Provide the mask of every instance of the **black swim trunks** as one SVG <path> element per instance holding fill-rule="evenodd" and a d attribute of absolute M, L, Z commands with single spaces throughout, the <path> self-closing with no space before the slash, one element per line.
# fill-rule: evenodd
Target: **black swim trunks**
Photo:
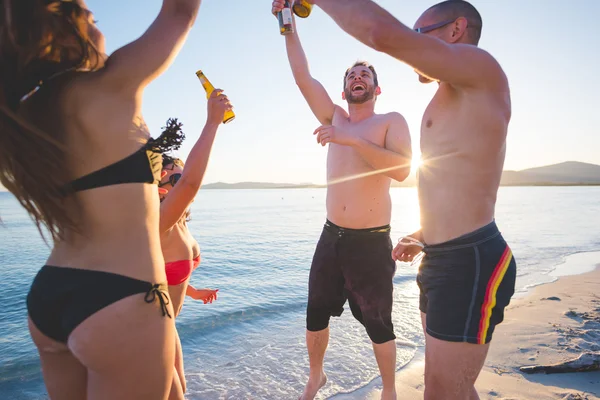
<path fill-rule="evenodd" d="M 420 289 L 420 310 L 426 314 L 426 331 L 431 336 L 444 341 L 465 342 L 476 344 L 490 343 L 495 327 L 503 321 L 504 311 L 514 293 L 516 276 L 516 263 L 511 251 L 494 222 L 477 230 L 450 241 L 434 245 L 425 245 L 423 257 L 417 277 L 417 283 Z"/>
<path fill-rule="evenodd" d="M 327 220 L 315 251 L 310 272 L 306 323 L 308 331 L 319 331 L 327 328 L 331 316 L 341 316 L 344 304 L 348 300 L 352 314 L 364 326 L 370 338 L 374 343 L 379 344 L 395 339 L 391 318 L 393 299 L 393 278 L 396 266 L 391 256 L 392 246 L 389 225 L 365 229 L 349 229 L 340 227 Z"/>

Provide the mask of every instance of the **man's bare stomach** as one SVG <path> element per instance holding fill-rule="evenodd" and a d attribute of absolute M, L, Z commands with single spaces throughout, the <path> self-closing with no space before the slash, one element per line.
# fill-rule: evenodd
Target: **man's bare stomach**
<path fill-rule="evenodd" d="M 462 236 L 488 224 L 493 220 L 497 193 L 505 156 L 507 127 L 510 117 L 510 98 L 507 86 L 506 91 L 472 90 L 457 89 L 449 84 L 441 83 L 438 90 L 426 110 L 423 117 L 420 142 L 423 162 L 419 170 L 418 186 L 422 233 L 424 241 L 428 244 L 438 244 Z"/>
<path fill-rule="evenodd" d="M 332 185 L 328 187 L 326 204 L 327 210 L 327 219 L 337 225 L 345 228 L 356 229 L 360 229 L 383 226 L 389 224 L 391 219 L 391 200 L 389 192 L 389 179 L 384 182 L 380 182 L 376 185 L 362 184 L 344 183 Z"/>
<path fill-rule="evenodd" d="M 440 182 L 429 182 L 425 184 L 419 183 L 419 196 L 421 219 L 421 228 L 424 242 L 430 245 L 443 243 L 474 231 L 492 222 L 494 218 L 496 191 L 495 187 L 485 187 L 485 184 L 479 185 L 474 184 L 468 185 L 461 185 L 451 181 Z"/>

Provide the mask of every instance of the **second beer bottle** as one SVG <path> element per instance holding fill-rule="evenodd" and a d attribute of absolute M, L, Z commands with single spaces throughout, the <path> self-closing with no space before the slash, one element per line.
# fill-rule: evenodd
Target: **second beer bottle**
<path fill-rule="evenodd" d="M 291 4 L 289 0 L 285 0 L 283 8 L 277 15 L 279 21 L 280 35 L 286 35 L 294 33 Z"/>

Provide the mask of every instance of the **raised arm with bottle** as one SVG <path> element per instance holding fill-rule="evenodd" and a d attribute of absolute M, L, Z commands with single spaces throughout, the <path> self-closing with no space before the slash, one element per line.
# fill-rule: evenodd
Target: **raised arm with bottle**
<path fill-rule="evenodd" d="M 190 152 L 186 161 L 186 165 L 177 184 L 170 189 L 161 204 L 160 210 L 160 233 L 165 232 L 172 228 L 185 214 L 201 186 L 206 170 L 217 131 L 225 113 L 231 111 L 232 107 L 227 97 L 222 94 L 222 89 L 216 89 L 211 94 L 207 103 L 207 120 L 200 136 Z"/>
<path fill-rule="evenodd" d="M 289 62 L 296 83 L 312 111 L 321 124 L 328 125 L 332 123 L 335 107 L 333 101 L 320 82 L 312 77 L 306 56 L 301 44 L 296 27 L 293 33 L 285 35 L 286 47 Z M 272 14 L 278 14 L 284 7 L 284 0 L 274 0 L 272 4 Z M 292 17 L 295 25 L 295 16 Z"/>

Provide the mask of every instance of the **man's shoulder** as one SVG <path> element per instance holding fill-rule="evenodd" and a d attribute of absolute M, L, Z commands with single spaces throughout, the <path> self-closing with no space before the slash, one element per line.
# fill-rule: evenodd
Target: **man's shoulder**
<path fill-rule="evenodd" d="M 339 105 L 334 103 L 334 117 L 336 114 L 346 117 L 348 117 L 348 113 L 343 107 Z"/>
<path fill-rule="evenodd" d="M 506 74 L 499 61 L 488 51 L 478 46 L 469 44 L 456 44 L 454 48 L 464 54 L 464 58 L 470 58 L 477 61 L 473 63 L 479 70 L 479 74 L 483 72 L 482 76 L 486 79 L 481 80 L 479 86 L 470 88 L 471 89 L 479 89 L 495 91 L 496 92 L 500 90 L 508 89 L 508 80 Z M 463 89 L 470 89 L 466 87 Z"/>
<path fill-rule="evenodd" d="M 383 114 L 377 114 L 378 117 L 382 119 L 386 122 L 390 124 L 401 124 L 406 123 L 406 120 L 404 116 L 399 112 L 393 111 L 394 112 L 390 112 Z"/>

